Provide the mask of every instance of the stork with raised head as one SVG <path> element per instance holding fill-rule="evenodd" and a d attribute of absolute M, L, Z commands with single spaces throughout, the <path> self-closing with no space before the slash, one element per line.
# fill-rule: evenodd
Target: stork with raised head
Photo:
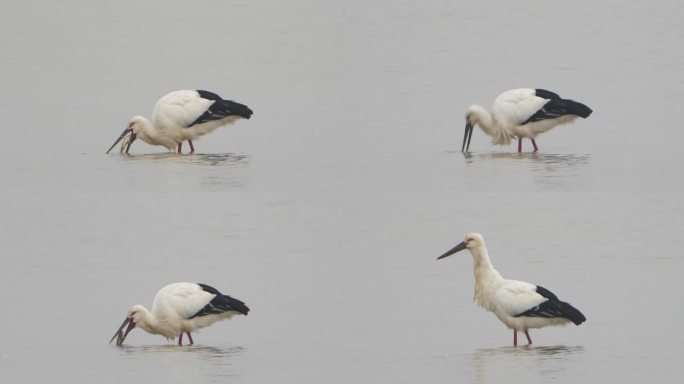
<path fill-rule="evenodd" d="M 130 308 L 124 321 L 109 342 L 117 339 L 116 345 L 122 345 L 131 330 L 138 326 L 149 333 L 161 335 L 168 340 L 172 340 L 178 337 L 178 346 L 182 345 L 183 333 L 187 334 L 190 346 L 194 343 L 191 333 L 201 328 L 207 327 L 217 321 L 230 318 L 238 314 L 247 315 L 249 310 L 245 303 L 228 295 L 223 295 L 213 287 L 203 284 L 184 282 L 170 284 L 160 289 L 153 302 L 151 311 L 140 305 L 135 305 Z"/>
<path fill-rule="evenodd" d="M 586 320 L 583 314 L 569 303 L 559 300 L 557 296 L 543 287 L 522 281 L 504 279 L 498 271 L 493 268 L 483 237 L 476 233 L 468 233 L 463 241 L 437 258 L 439 260 L 465 249 L 469 250 L 473 258 L 475 279 L 475 301 L 486 310 L 495 314 L 508 328 L 513 330 L 513 345 L 517 347 L 517 331 L 524 332 L 527 338 L 528 345 L 533 344 L 528 329 L 540 328 L 552 325 L 564 325 L 571 322 L 578 326 Z"/>
<path fill-rule="evenodd" d="M 156 104 L 153 111 L 153 118 L 151 122 L 143 116 L 135 116 L 130 119 L 127 127 L 108 150 L 107 154 L 122 140 L 121 152 L 128 153 L 133 142 L 138 138 L 151 145 L 160 145 L 171 151 L 176 150 L 181 154 L 182 142 L 189 141 L 190 153 L 194 153 L 195 149 L 192 141 L 222 126 L 230 124 L 239 119 L 249 119 L 253 113 L 251 109 L 245 105 L 229 100 L 225 100 L 215 93 L 202 90 L 182 90 L 172 92 L 162 97 Z"/>
<path fill-rule="evenodd" d="M 535 138 L 540 134 L 548 131 L 558 125 L 568 123 L 579 117 L 586 118 L 592 113 L 592 109 L 581 103 L 573 100 L 561 98 L 558 94 L 544 89 L 529 89 L 525 88 L 505 91 L 494 100 L 491 116 L 482 106 L 472 105 L 466 111 L 466 124 L 462 148 L 462 152 L 468 152 L 475 124 L 492 138 L 492 145 L 509 145 L 514 138 L 518 138 L 518 152 L 522 152 L 522 138 L 530 138 L 534 147 L 534 152 L 539 151 Z"/>

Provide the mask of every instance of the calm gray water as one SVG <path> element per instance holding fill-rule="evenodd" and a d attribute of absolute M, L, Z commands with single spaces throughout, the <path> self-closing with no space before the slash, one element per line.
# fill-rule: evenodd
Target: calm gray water
<path fill-rule="evenodd" d="M 0 375 L 8 382 L 80 382 L 264 383 L 423 382 L 534 383 L 673 381 L 682 374 L 681 285 L 684 274 L 682 223 L 682 132 L 684 89 L 684 4 L 676 1 L 639 3 L 580 1 L 556 3 L 529 1 L 492 5 L 455 1 L 295 1 L 114 2 L 45 1 L 5 6 L 0 16 L 3 140 L 0 156 L 1 188 Z M 511 332 L 472 302 L 472 262 L 466 253 L 437 262 L 435 258 L 471 231 L 484 234 L 494 263 L 504 276 L 542 284 L 581 309 L 589 319 L 584 325 L 534 330 L 532 348 L 511 348 Z M 158 97 L 175 89 L 209 89 L 253 107 L 255 117 L 197 140 L 195 155 L 176 155 L 140 142 L 133 145 L 131 156 L 103 153 L 135 114 L 149 115 Z M 584 102 L 594 109 L 592 117 L 539 136 L 540 153 L 517 155 L 514 147 L 492 147 L 483 133 L 476 130 L 468 157 L 460 152 L 465 107 L 475 102 L 488 107 L 499 92 L 515 87 L 543 87 Z M 137 329 L 121 348 L 106 343 L 133 303 L 149 306 L 158 288 L 173 281 L 203 281 L 249 303 L 251 315 L 220 323 L 195 334 L 196 346 L 181 348 Z"/>

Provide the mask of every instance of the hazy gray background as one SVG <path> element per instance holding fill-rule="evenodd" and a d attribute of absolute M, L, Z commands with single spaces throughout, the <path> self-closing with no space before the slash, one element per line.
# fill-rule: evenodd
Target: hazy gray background
<path fill-rule="evenodd" d="M 683 246 L 681 150 L 684 90 L 684 3 L 603 1 L 482 3 L 450 1 L 252 1 L 224 1 L 47 1 L 5 5 L 0 16 L 2 141 L 1 169 L 0 375 L 9 382 L 44 382 L 57 379 L 75 382 L 335 382 L 632 382 L 676 380 L 681 374 Z M 472 304 L 472 262 L 466 253 L 438 262 L 434 258 L 463 239 L 468 230 L 484 233 L 495 266 L 507 277 L 539 283 L 580 308 L 589 319 L 584 325 L 534 331 L 534 348 L 511 348 L 511 333 L 495 317 Z M 156 99 L 175 89 L 208 89 L 251 106 L 255 117 L 197 140 L 198 154 L 178 156 L 140 142 L 133 145 L 131 156 L 103 154 L 135 113 L 149 116 Z M 493 148 L 481 130 L 474 133 L 471 157 L 460 153 L 465 107 L 474 102 L 488 107 L 499 92 L 515 87 L 543 87 L 588 104 L 595 112 L 590 118 L 540 136 L 540 153 L 516 155 L 514 146 Z M 202 281 L 249 303 L 251 315 L 218 324 L 195 335 L 196 347 L 180 348 L 137 330 L 122 349 L 106 343 L 133 303 L 149 306 L 158 288 L 171 281 Z"/>

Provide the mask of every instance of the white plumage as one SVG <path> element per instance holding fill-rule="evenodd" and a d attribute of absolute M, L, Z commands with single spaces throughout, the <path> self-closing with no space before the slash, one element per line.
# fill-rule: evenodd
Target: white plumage
<path fill-rule="evenodd" d="M 209 91 L 197 90 L 180 90 L 165 95 L 155 105 L 151 122 L 142 116 L 135 116 L 130 119 L 128 126 L 109 149 L 108 154 L 120 140 L 124 140 L 121 147 L 121 152 L 129 152 L 131 144 L 138 138 L 152 145 L 160 145 L 172 151 L 177 148 L 178 153 L 181 153 L 182 143 L 188 140 L 192 154 L 194 151 L 193 140 L 218 128 L 242 118 L 249 119 L 253 111 L 243 104 L 223 99 L 218 95 Z"/>
<path fill-rule="evenodd" d="M 110 343 L 117 337 L 117 345 L 121 345 L 130 331 L 136 327 L 140 327 L 148 333 L 161 335 L 168 339 L 175 339 L 178 335 L 178 344 L 182 346 L 182 339 L 183 333 L 187 333 L 191 346 L 194 342 L 190 333 L 224 319 L 228 319 L 238 314 L 248 315 L 249 308 L 241 301 L 222 294 L 214 288 L 204 284 L 182 282 L 170 284 L 160 289 L 154 299 L 151 311 L 140 305 L 135 305 L 130 308 L 125 320 L 111 339 Z"/>
<path fill-rule="evenodd" d="M 474 126 L 478 125 L 484 132 L 492 138 L 492 145 L 509 145 L 514 138 L 518 138 L 518 152 L 522 151 L 522 138 L 530 138 L 536 152 L 538 148 L 535 140 L 536 136 L 549 130 L 558 125 L 570 122 L 579 117 L 587 118 L 593 111 L 582 103 L 567 99 L 563 99 L 555 93 L 541 89 L 530 89 L 524 88 L 506 91 L 499 95 L 493 103 L 491 116 L 482 106 L 472 105 L 466 111 L 466 125 L 462 147 L 462 151 L 468 152 Z"/>
<path fill-rule="evenodd" d="M 504 279 L 498 271 L 493 268 L 482 235 L 475 233 L 468 233 L 465 240 L 442 255 L 437 259 L 441 259 L 465 249 L 469 250 L 473 258 L 475 279 L 475 301 L 485 309 L 493 313 L 510 329 L 514 330 L 514 346 L 517 346 L 517 331 L 524 331 L 530 345 L 532 343 L 528 330 L 553 325 L 562 325 L 572 322 L 578 325 L 587 320 L 581 312 L 568 303 L 559 300 L 554 294 L 542 287 L 527 282 Z"/>

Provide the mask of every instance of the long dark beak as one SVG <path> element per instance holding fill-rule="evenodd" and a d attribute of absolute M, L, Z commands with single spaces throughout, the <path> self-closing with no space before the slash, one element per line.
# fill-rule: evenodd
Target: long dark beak
<path fill-rule="evenodd" d="M 465 128 L 464 136 L 463 141 L 462 148 L 462 152 L 468 152 L 470 143 L 472 136 L 474 126 L 467 122 Z M 466 144 L 467 141 L 467 146 Z"/>
<path fill-rule="evenodd" d="M 442 255 L 437 258 L 437 260 L 441 259 L 456 253 L 467 248 L 465 241 L 460 243 Z"/>
<path fill-rule="evenodd" d="M 128 128 L 126 128 L 114 143 L 108 150 L 106 153 L 108 154 L 128 133 L 132 131 L 132 129 Z M 130 144 L 129 142 L 129 146 L 130 148 Z"/>
<path fill-rule="evenodd" d="M 127 317 L 110 340 L 109 343 L 110 343 L 116 338 L 117 340 L 116 345 L 118 346 L 122 345 L 129 332 L 135 327 L 135 323 L 131 319 Z M 125 333 L 122 330 L 127 326 Z"/>

